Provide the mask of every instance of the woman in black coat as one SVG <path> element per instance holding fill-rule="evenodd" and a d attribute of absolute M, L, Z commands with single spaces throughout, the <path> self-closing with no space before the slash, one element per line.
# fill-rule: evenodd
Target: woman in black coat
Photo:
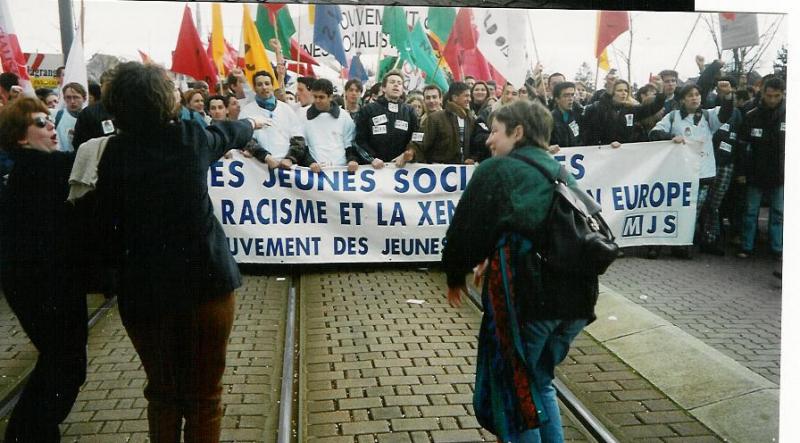
<path fill-rule="evenodd" d="M 86 376 L 87 302 L 76 282 L 74 248 L 68 243 L 72 236 L 70 211 L 67 203 L 68 181 L 75 154 L 58 151 L 55 127 L 44 104 L 35 98 L 21 98 L 4 108 L 0 118 L 0 145 L 14 162 L 0 206 L 1 280 L 6 300 L 39 353 L 36 365 L 10 417 L 5 436 L 5 442 L 58 442 L 60 438 L 59 425 L 68 415 Z"/>
<path fill-rule="evenodd" d="M 208 167 L 231 149 L 246 146 L 254 131 L 267 123 L 262 119 L 224 121 L 205 128 L 196 122 L 179 120 L 174 110 L 173 86 L 162 67 L 130 62 L 118 66 L 103 101 L 114 117 L 119 134 L 109 141 L 98 168 L 97 196 L 101 229 L 110 233 L 105 244 L 111 245 L 109 256 L 116 264 L 120 272 L 119 305 L 121 319 L 140 357 L 148 379 L 144 392 L 147 399 L 150 437 L 153 442 L 180 441 L 182 420 L 185 442 L 219 441 L 222 413 L 221 397 L 226 348 L 234 317 L 235 305 L 233 291 L 242 284 L 240 274 L 227 246 L 225 235 L 214 213 L 207 186 Z M 254 155 L 262 162 L 267 153 L 262 149 Z"/>
<path fill-rule="evenodd" d="M 623 143 L 637 142 L 638 125 L 642 120 L 659 112 L 664 106 L 665 96 L 659 90 L 654 101 L 644 105 L 639 104 L 631 100 L 631 91 L 628 82 L 620 79 L 614 82 L 611 94 L 606 93 L 601 96 L 600 100 L 585 109 L 584 127 L 579 128 L 584 137 L 583 144 L 587 146 L 605 145 L 610 144 L 614 147 L 618 147 Z"/>

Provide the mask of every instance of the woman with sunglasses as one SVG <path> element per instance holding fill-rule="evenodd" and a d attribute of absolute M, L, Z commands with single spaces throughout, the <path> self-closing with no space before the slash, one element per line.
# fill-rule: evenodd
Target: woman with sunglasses
<path fill-rule="evenodd" d="M 39 353 L 35 367 L 10 417 L 5 436 L 5 442 L 58 442 L 60 438 L 59 425 L 68 415 L 86 376 L 87 311 L 86 300 L 79 288 L 74 267 L 74 253 L 68 239 L 74 238 L 67 202 L 68 181 L 75 153 L 58 152 L 58 141 L 54 124 L 44 103 L 34 98 L 20 98 L 5 108 L 0 116 L 0 146 L 14 162 L 0 206 L 0 243 L 0 277 L 6 300 Z"/>

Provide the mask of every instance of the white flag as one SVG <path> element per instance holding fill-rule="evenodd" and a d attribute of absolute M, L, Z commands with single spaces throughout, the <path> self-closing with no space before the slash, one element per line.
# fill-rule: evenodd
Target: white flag
<path fill-rule="evenodd" d="M 84 56 L 84 52 L 80 37 L 82 32 L 79 25 L 74 35 L 70 50 L 66 61 L 62 86 L 71 83 L 80 83 L 88 93 L 88 81 L 86 61 Z M 59 108 L 64 107 L 63 98 L 63 91 L 59 90 Z M 84 103 L 84 108 L 88 103 L 88 95 L 87 99 Z"/>
<path fill-rule="evenodd" d="M 487 60 L 510 82 L 515 86 L 519 87 L 524 83 L 526 74 L 531 68 L 531 63 L 526 48 L 528 30 L 524 14 L 514 10 L 485 8 L 487 9 L 473 9 L 474 21 L 478 31 L 478 48 Z"/>

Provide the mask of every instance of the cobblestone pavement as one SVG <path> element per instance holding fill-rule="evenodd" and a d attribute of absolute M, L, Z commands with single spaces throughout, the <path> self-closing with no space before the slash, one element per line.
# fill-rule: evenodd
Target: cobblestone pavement
<path fill-rule="evenodd" d="M 601 279 L 601 283 L 667 320 L 773 382 L 779 383 L 781 317 L 781 289 L 775 286 L 776 279 L 771 275 L 777 263 L 766 255 L 757 255 L 748 259 L 738 259 L 731 248 L 724 257 L 696 253 L 691 260 L 678 259 L 663 253 L 658 260 L 648 260 L 632 254 L 615 262 Z"/>
<path fill-rule="evenodd" d="M 36 350 L 19 324 L 4 297 L 0 297 L 0 398 L 5 398 L 32 369 L 38 355 Z M 90 316 L 100 305 L 104 304 L 105 298 L 100 294 L 90 294 L 87 299 L 88 312 Z M 4 423 L 0 423 L 0 431 L 4 431 Z"/>
<path fill-rule="evenodd" d="M 673 402 L 669 398 L 586 333 L 581 333 L 573 343 L 567 358 L 556 370 L 557 376 L 607 428 L 620 442 L 658 442 L 679 443 L 722 442 L 720 438 Z"/>
<path fill-rule="evenodd" d="M 287 278 L 279 282 L 275 277 L 246 277 L 244 286 L 237 291 L 237 311 L 227 355 L 227 368 L 223 378 L 225 411 L 222 436 L 222 441 L 274 441 L 276 434 L 286 296 L 289 282 Z M 147 442 L 146 401 L 141 393 L 146 380 L 140 362 L 121 323 L 117 310 L 113 310 L 90 331 L 88 377 L 70 415 L 62 426 L 63 442 Z M 15 337 L 22 343 L 28 339 Z"/>
<path fill-rule="evenodd" d="M 459 309 L 449 308 L 444 295 L 446 286 L 442 274 L 410 271 L 362 271 L 357 273 L 333 272 L 304 276 L 301 285 L 301 335 L 304 357 L 301 384 L 303 433 L 309 442 L 329 443 L 372 442 L 413 442 L 494 441 L 493 437 L 477 425 L 471 403 L 480 312 L 468 302 Z M 607 350 L 589 337 L 582 334 L 559 371 L 559 376 L 571 389 L 622 441 L 703 442 L 720 441 L 714 434 L 681 409 Z M 571 416 L 564 416 L 566 439 L 574 441 L 589 441 Z M 407 299 L 425 300 L 421 305 L 408 303 Z"/>

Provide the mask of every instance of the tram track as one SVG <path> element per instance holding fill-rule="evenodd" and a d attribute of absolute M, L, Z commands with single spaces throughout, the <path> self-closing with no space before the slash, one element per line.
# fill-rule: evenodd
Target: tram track
<path fill-rule="evenodd" d="M 304 267 L 292 269 L 292 283 L 288 291 L 288 299 L 286 311 L 283 362 L 283 374 L 291 374 L 291 377 L 282 377 L 282 382 L 279 423 L 277 438 L 278 443 L 289 443 L 307 441 L 309 436 L 305 428 L 303 410 L 306 399 L 303 391 L 306 375 L 302 365 L 308 364 L 304 349 L 304 338 L 301 332 L 307 324 L 307 319 L 304 319 L 300 283 L 304 275 L 314 275 L 313 268 Z M 578 399 L 562 382 L 556 379 L 554 383 L 558 393 L 558 398 L 567 409 L 566 413 L 574 423 L 580 427 L 588 440 L 604 443 L 617 443 L 618 441 L 608 430 Z M 480 300 L 480 296 L 474 288 L 470 287 L 469 298 L 478 310 L 482 310 Z M 425 268 L 420 268 L 427 275 L 429 271 Z"/>
<path fill-rule="evenodd" d="M 31 365 L 14 386 L 6 392 L 4 396 L 0 399 L 0 419 L 8 416 L 17 402 L 35 366 Z M 117 302 L 116 296 L 106 299 L 103 303 L 92 311 L 88 316 L 88 327 L 89 331 L 111 310 L 113 309 Z"/>

